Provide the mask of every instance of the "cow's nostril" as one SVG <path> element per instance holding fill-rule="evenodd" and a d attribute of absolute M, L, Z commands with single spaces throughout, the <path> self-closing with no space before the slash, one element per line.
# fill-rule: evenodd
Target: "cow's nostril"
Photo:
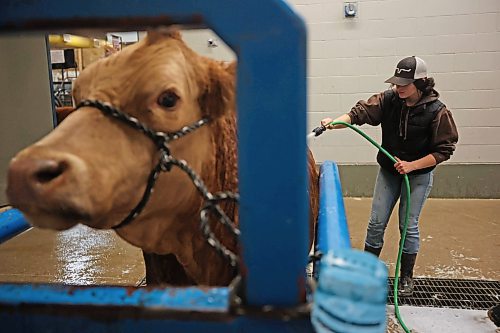
<path fill-rule="evenodd" d="M 34 174 L 35 180 L 40 183 L 46 183 L 51 181 L 58 177 L 63 173 L 66 168 L 66 163 L 49 160 L 38 161 L 38 167 Z"/>

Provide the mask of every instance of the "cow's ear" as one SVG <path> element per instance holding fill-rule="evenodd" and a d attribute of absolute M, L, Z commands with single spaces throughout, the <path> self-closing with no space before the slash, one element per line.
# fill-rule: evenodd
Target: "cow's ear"
<path fill-rule="evenodd" d="M 235 81 L 235 77 L 234 75 L 235 69 L 229 69 L 227 65 L 215 62 L 210 62 L 208 65 L 208 74 L 206 82 L 202 88 L 202 92 L 199 98 L 199 103 L 203 116 L 207 116 L 211 118 L 216 118 L 234 108 Z"/>
<path fill-rule="evenodd" d="M 149 30 L 147 33 L 147 43 L 149 44 L 153 44 L 159 41 L 167 38 L 171 38 L 176 39 L 182 41 L 182 37 L 180 32 L 177 28 L 173 27 L 162 27 L 153 30 Z"/>

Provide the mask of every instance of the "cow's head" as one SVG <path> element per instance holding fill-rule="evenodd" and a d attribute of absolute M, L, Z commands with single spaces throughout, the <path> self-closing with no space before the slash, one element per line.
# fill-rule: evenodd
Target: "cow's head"
<path fill-rule="evenodd" d="M 157 148 L 151 139 L 126 124 L 104 114 L 94 107 L 81 107 L 70 115 L 60 126 L 36 143 L 17 154 L 10 163 L 7 195 L 12 205 L 20 209 L 32 224 L 39 227 L 64 230 L 78 223 L 101 229 L 113 228 L 137 205 L 143 194 L 150 172 L 158 162 L 159 155 Z M 205 117 L 215 120 L 232 107 L 234 87 L 233 68 L 227 68 L 222 64 L 197 55 L 184 44 L 178 33 L 156 31 L 148 34 L 146 39 L 94 64 L 83 71 L 74 84 L 73 94 L 76 104 L 84 100 L 97 100 L 111 105 L 157 131 L 174 132 Z M 175 167 L 170 172 L 162 173 L 157 182 L 154 193 L 138 220 L 119 231 L 122 236 L 143 249 L 168 252 L 168 249 L 158 249 L 158 243 L 166 234 L 184 227 L 172 221 L 182 221 L 200 202 L 196 190 L 188 176 Z M 209 125 L 170 143 L 171 153 L 178 159 L 185 159 L 198 174 L 213 167 L 215 158 L 213 148 L 214 136 Z M 159 216 L 170 218 L 160 224 L 156 221 Z"/>

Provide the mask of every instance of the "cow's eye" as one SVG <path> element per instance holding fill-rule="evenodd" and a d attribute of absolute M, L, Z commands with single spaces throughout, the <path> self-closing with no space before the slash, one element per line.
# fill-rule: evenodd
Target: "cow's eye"
<path fill-rule="evenodd" d="M 179 97 L 175 92 L 171 91 L 164 91 L 159 97 L 157 101 L 157 103 L 161 106 L 165 108 L 173 108 L 177 103 L 179 99 Z"/>

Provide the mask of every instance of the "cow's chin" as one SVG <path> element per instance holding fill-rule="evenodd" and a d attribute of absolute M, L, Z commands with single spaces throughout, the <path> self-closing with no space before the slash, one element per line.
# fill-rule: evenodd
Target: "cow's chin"
<path fill-rule="evenodd" d="M 78 220 L 64 216 L 59 215 L 50 213 L 39 212 L 33 215 L 25 213 L 23 214 L 31 224 L 36 227 L 46 229 L 50 229 L 60 231 L 66 230 L 74 226 L 80 222 Z"/>
<path fill-rule="evenodd" d="M 65 206 L 51 209 L 46 208 L 34 207 L 25 208 L 19 207 L 26 218 L 33 226 L 46 229 L 51 229 L 60 231 L 69 229 L 79 223 L 85 223 L 91 219 L 91 216 L 83 210 L 69 206 Z"/>

